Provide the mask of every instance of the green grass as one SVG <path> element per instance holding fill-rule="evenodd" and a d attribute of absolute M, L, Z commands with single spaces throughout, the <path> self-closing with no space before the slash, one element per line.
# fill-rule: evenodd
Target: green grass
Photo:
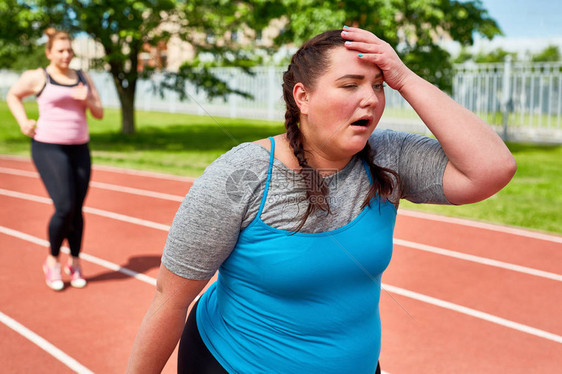
<path fill-rule="evenodd" d="M 516 112 L 510 112 L 508 118 L 508 123 L 511 128 L 520 128 L 526 126 L 539 126 L 540 123 L 542 128 L 557 128 L 561 122 L 561 118 L 557 115 L 539 114 L 535 114 Z M 477 112 L 478 115 L 490 124 L 502 126 L 503 124 L 503 117 L 501 112 L 497 111 L 498 112 Z"/>
<path fill-rule="evenodd" d="M 478 203 L 460 206 L 415 205 L 409 202 L 402 202 L 400 207 L 437 213 L 450 216 L 463 217 L 485 221 L 501 223 L 557 233 L 562 234 L 562 146 L 522 144 L 509 143 L 509 147 L 517 161 L 518 169 L 513 179 L 506 187 L 493 197 Z"/>
<path fill-rule="evenodd" d="M 163 172 L 187 176 L 199 176 L 207 165 L 227 150 L 244 141 L 251 141 L 284 132 L 281 122 L 223 118 L 152 112 L 137 112 L 137 133 L 131 137 L 120 134 L 120 111 L 106 108 L 106 115 L 102 121 L 90 119 L 91 145 L 94 163 L 99 164 Z M 404 201 L 401 207 L 518 226 L 562 234 L 562 146 L 521 144 L 508 144 L 518 162 L 518 170 L 512 182 L 495 196 L 483 202 L 458 207 L 426 205 L 417 205 Z M 4 102 L 0 102 L 0 154 L 29 155 L 29 139 L 20 133 L 17 125 Z M 35 103 L 29 101 L 26 105 L 30 117 L 37 118 L 37 109 Z"/>
<path fill-rule="evenodd" d="M 283 125 L 278 122 L 224 118 L 214 118 L 207 116 L 138 111 L 136 115 L 137 123 L 137 132 L 129 137 L 120 133 L 120 111 L 115 109 L 106 109 L 104 119 L 100 121 L 90 118 L 89 122 L 93 162 L 99 164 L 163 172 L 179 175 L 198 176 L 202 174 L 206 166 L 227 150 L 242 142 L 251 141 L 283 132 Z M 29 155 L 29 139 L 21 134 L 17 125 L 4 102 L 0 102 L 0 153 Z M 37 118 L 37 109 L 35 103 L 26 103 L 29 118 Z"/>

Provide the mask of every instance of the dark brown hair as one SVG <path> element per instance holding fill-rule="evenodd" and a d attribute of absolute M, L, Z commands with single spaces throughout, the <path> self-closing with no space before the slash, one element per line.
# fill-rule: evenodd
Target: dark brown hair
<path fill-rule="evenodd" d="M 327 197 L 328 187 L 325 181 L 318 172 L 307 163 L 306 152 L 303 146 L 303 136 L 300 130 L 300 111 L 293 97 L 293 87 L 300 82 L 309 90 L 314 90 L 317 79 L 329 68 L 330 56 L 328 52 L 337 47 L 344 47 L 345 40 L 341 37 L 341 30 L 331 30 L 318 35 L 306 42 L 293 56 L 287 71 L 283 74 L 283 94 L 286 105 L 285 120 L 285 125 L 290 146 L 302 169 L 300 172 L 306 185 L 306 197 L 308 201 L 308 207 L 299 225 L 295 231 L 299 231 L 312 213 L 319 210 L 329 213 L 330 209 Z M 363 203 L 362 208 L 368 205 L 373 198 L 377 195 L 380 204 L 381 199 L 388 199 L 393 192 L 393 177 L 399 184 L 399 177 L 397 173 L 389 169 L 380 167 L 374 164 L 373 160 L 376 153 L 367 142 L 365 147 L 356 155 L 367 163 L 372 177 L 371 188 Z"/>

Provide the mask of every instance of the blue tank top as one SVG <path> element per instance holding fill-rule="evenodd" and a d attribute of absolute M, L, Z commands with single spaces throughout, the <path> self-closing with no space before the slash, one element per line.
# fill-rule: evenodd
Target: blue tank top
<path fill-rule="evenodd" d="M 258 214 L 251 224 L 241 231 L 236 245 L 231 254 L 220 267 L 217 281 L 211 285 L 198 302 L 197 321 L 201 337 L 212 354 L 229 373 L 320 373 L 324 374 L 359 373 L 371 374 L 375 372 L 380 352 L 381 332 L 379 310 L 381 275 L 388 265 L 392 254 L 392 239 L 397 209 L 391 202 L 374 200 L 351 222 L 337 229 L 319 233 L 294 232 L 273 228 L 262 221 L 261 216 L 268 194 L 274 157 L 275 141 L 271 138 L 270 162 L 264 192 Z"/>

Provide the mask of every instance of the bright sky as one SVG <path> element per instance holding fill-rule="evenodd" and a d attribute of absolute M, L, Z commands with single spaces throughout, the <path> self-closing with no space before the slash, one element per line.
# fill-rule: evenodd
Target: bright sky
<path fill-rule="evenodd" d="M 484 8 L 488 10 L 489 15 L 496 20 L 503 32 L 505 37 L 510 38 L 533 37 L 562 37 L 562 0 L 481 0 Z"/>

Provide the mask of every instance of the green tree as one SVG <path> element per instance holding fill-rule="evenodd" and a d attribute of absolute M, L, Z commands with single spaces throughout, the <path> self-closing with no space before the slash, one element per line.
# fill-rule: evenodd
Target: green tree
<path fill-rule="evenodd" d="M 487 53 L 479 52 L 474 58 L 475 63 L 503 63 L 508 55 L 512 56 L 512 61 L 517 61 L 518 56 L 516 52 L 510 52 L 506 51 L 501 48 L 495 50 Z"/>
<path fill-rule="evenodd" d="M 536 54 L 531 57 L 531 61 L 536 62 L 555 62 L 562 61 L 562 57 L 559 49 L 558 46 L 554 46 L 552 45 L 547 47 L 542 51 Z"/>
<path fill-rule="evenodd" d="M 145 45 L 154 46 L 161 42 L 166 42 L 174 35 L 196 47 L 200 53 L 209 53 L 215 56 L 214 65 L 230 65 L 248 67 L 254 63 L 248 49 L 243 48 L 232 41 L 219 37 L 222 43 L 213 43 L 203 36 L 223 35 L 240 28 L 254 3 L 266 7 L 266 1 L 240 2 L 221 0 L 182 1 L 176 0 L 28 0 L 2 0 L 0 19 L 0 57 L 4 51 L 7 60 L 24 51 L 29 51 L 31 44 L 40 37 L 42 31 L 49 26 L 68 31 L 72 34 L 85 33 L 102 45 L 105 55 L 102 62 L 108 67 L 114 81 L 121 104 L 122 131 L 128 135 L 135 131 L 134 107 L 136 85 L 140 76 L 151 74 L 150 70 L 139 73 L 137 58 Z M 231 92 L 245 94 L 232 88 L 212 75 L 206 65 L 199 69 L 196 62 L 184 65 L 177 74 L 169 73 L 161 88 L 176 89 L 187 80 L 195 81 L 196 85 L 212 96 L 225 96 Z M 17 20 L 17 28 L 12 27 L 10 20 Z M 256 19 L 253 24 L 260 25 L 265 21 Z"/>
<path fill-rule="evenodd" d="M 456 64 L 461 64 L 469 61 L 473 61 L 474 60 L 474 56 L 472 54 L 467 48 L 463 47 L 460 51 L 458 55 L 453 59 L 453 63 Z"/>
<path fill-rule="evenodd" d="M 260 62 L 260 50 L 272 51 L 283 45 L 296 45 L 320 32 L 347 24 L 368 29 L 394 46 L 408 65 L 425 78 L 447 90 L 451 85 L 451 63 L 448 53 L 438 45 L 439 37 L 448 36 L 464 45 L 472 44 L 474 32 L 489 38 L 500 33 L 498 26 L 489 16 L 479 0 L 469 1 L 443 0 L 344 0 L 338 1 L 316 0 L 192 0 L 25 0 L 25 6 L 22 0 L 3 0 L 11 6 L 0 8 L 0 44 L 0 52 L 7 45 L 22 43 L 13 39 L 10 17 L 19 20 L 17 34 L 21 40 L 31 41 L 37 38 L 39 31 L 51 25 L 75 33 L 84 32 L 103 45 L 105 53 L 104 62 L 112 74 L 121 103 L 123 133 L 134 132 L 134 106 L 136 82 L 139 78 L 138 57 L 144 45 L 156 45 L 160 42 L 167 42 L 174 35 L 192 44 L 199 55 L 213 56 L 212 63 L 202 64 L 200 59 L 185 63 L 176 74 L 168 72 L 160 88 L 177 90 L 185 96 L 183 83 L 190 80 L 211 96 L 224 96 L 232 92 L 245 94 L 231 89 L 227 83 L 216 78 L 210 73 L 209 66 L 239 66 L 246 69 Z M 232 31 L 240 31 L 251 37 L 268 26 L 275 19 L 281 20 L 284 25 L 270 47 L 266 48 L 255 44 L 243 45 L 230 36 Z"/>
<path fill-rule="evenodd" d="M 511 61 L 513 62 L 518 61 L 518 52 L 510 52 L 505 50 L 501 48 L 499 48 L 489 52 L 485 52 L 481 51 L 475 54 L 471 53 L 465 49 L 462 49 L 457 57 L 453 61 L 453 63 L 460 64 L 470 61 L 477 63 L 501 63 L 505 62 L 507 56 L 511 56 Z"/>
<path fill-rule="evenodd" d="M 49 62 L 45 54 L 45 46 L 41 44 L 34 43 L 28 47 L 22 48 L 23 50 L 15 56 L 8 58 L 2 62 L 0 62 L 0 68 L 13 69 L 11 70 L 21 71 L 25 70 L 32 69 L 42 66 L 46 66 Z M 6 49 L 10 51 L 10 48 Z"/>
<path fill-rule="evenodd" d="M 440 39 L 449 37 L 464 46 L 473 44 L 473 35 L 477 33 L 489 39 L 501 34 L 501 30 L 483 7 L 481 1 L 431 0 L 349 0 L 345 1 L 301 0 L 284 0 L 291 12 L 287 12 L 290 28 L 280 35 L 278 43 L 302 39 L 327 28 L 339 28 L 343 24 L 361 27 L 371 31 L 391 44 L 411 69 L 444 90 L 450 90 L 452 85 L 452 63 L 449 53 L 439 46 Z"/>
<path fill-rule="evenodd" d="M 40 56 L 39 49 L 36 43 L 37 39 L 41 37 L 42 33 L 36 26 L 45 22 L 47 17 L 45 13 L 37 10 L 30 2 L 18 0 L 0 0 L 0 68 L 13 68 L 15 61 L 23 55 L 32 54 L 34 58 L 38 58 L 38 62 L 44 62 Z M 54 12 L 48 17 L 54 22 L 60 21 L 61 17 L 59 12 Z"/>

